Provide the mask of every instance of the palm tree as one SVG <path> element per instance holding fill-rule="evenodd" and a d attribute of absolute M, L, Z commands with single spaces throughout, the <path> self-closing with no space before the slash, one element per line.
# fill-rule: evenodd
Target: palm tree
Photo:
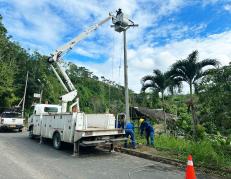
<path fill-rule="evenodd" d="M 192 119 L 193 123 L 192 127 L 194 138 L 196 135 L 196 119 L 194 107 L 193 102 L 193 88 L 194 86 L 194 90 L 198 82 L 202 77 L 207 75 L 209 72 L 209 70 L 203 70 L 204 67 L 210 66 L 214 66 L 214 67 L 219 65 L 218 61 L 214 59 L 207 59 L 200 61 L 198 61 L 198 51 L 196 50 L 189 54 L 186 59 L 177 61 L 177 62 L 172 65 L 170 71 L 170 77 L 171 79 L 179 81 L 188 83 L 190 88 L 190 106 L 192 113 Z"/>
<path fill-rule="evenodd" d="M 150 75 L 144 76 L 141 80 L 142 86 L 141 91 L 144 92 L 145 92 L 145 90 L 149 88 L 153 90 L 155 92 L 159 92 L 161 93 L 162 103 L 163 110 L 164 114 L 165 128 L 166 131 L 166 121 L 164 105 L 164 93 L 167 88 L 169 88 L 171 92 L 171 90 L 176 87 L 180 87 L 180 82 L 177 82 L 177 80 L 170 80 L 169 76 L 169 72 L 162 73 L 160 70 L 156 69 L 154 69 L 153 72 L 154 75 Z"/>

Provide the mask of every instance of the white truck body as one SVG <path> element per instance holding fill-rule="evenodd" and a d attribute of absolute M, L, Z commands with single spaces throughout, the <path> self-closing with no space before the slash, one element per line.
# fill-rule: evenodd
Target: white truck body
<path fill-rule="evenodd" d="M 57 105 L 43 104 L 36 104 L 33 113 L 30 117 L 28 121 L 28 129 L 32 132 L 34 136 L 39 136 L 44 138 L 53 139 L 55 133 L 59 133 L 61 142 L 72 143 L 78 143 L 83 146 L 95 146 L 98 144 L 113 144 L 119 141 L 125 140 L 124 135 L 125 133 L 123 129 L 115 128 L 115 122 L 116 122 L 114 114 L 86 114 L 82 112 L 64 113 L 61 113 L 61 106 Z"/>
<path fill-rule="evenodd" d="M 0 117 L 0 128 L 3 129 L 18 129 L 21 133 L 21 131 L 24 126 L 24 120 L 21 116 L 21 114 L 17 112 L 7 111 L 5 112 L 3 112 Z"/>

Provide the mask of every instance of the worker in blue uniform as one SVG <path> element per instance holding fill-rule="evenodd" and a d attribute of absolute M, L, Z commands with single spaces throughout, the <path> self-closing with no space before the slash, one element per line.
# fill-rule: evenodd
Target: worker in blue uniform
<path fill-rule="evenodd" d="M 136 148 L 135 136 L 134 132 L 134 128 L 133 124 L 129 121 L 128 121 L 125 126 L 125 135 L 128 139 L 130 135 L 130 137 L 133 150 L 134 149 Z M 126 149 L 127 147 L 127 141 L 126 139 L 124 146 Z"/>
<path fill-rule="evenodd" d="M 125 123 L 125 115 L 122 115 L 120 120 L 118 122 L 118 128 L 122 128 L 125 129 L 125 134 L 126 138 L 130 138 L 128 137 L 130 136 L 132 147 L 133 148 L 135 149 L 136 147 L 135 136 L 134 132 L 134 128 L 133 124 L 129 121 Z M 128 147 L 127 144 L 127 139 L 124 144 L 125 149 L 126 148 Z"/>
<path fill-rule="evenodd" d="M 147 145 L 148 145 L 150 144 L 149 139 L 149 137 L 151 141 L 151 145 L 154 146 L 154 129 L 149 120 L 145 119 L 146 120 L 140 120 L 140 133 L 142 137 L 144 130 L 145 130 Z"/>

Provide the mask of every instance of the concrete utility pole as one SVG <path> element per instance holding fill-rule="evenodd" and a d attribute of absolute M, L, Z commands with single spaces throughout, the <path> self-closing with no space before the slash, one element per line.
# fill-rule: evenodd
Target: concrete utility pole
<path fill-rule="evenodd" d="M 25 106 L 25 102 L 27 87 L 28 76 L 28 72 L 27 70 L 26 81 L 26 82 L 24 90 L 23 102 L 22 107 L 22 118 L 24 118 L 24 112 Z"/>
<path fill-rule="evenodd" d="M 117 13 L 115 18 L 112 18 L 112 23 L 115 24 L 110 27 L 114 27 L 115 31 L 120 32 L 118 33 L 123 32 L 124 46 L 124 78 L 125 96 L 125 110 L 126 116 L 125 120 L 126 122 L 130 120 L 129 105 L 129 93 L 128 84 L 128 80 L 127 67 L 128 69 L 127 60 L 127 52 L 126 35 L 126 30 L 130 27 L 137 27 L 138 25 L 139 24 L 134 24 L 134 22 L 127 18 L 126 14 L 125 16 L 121 9 L 118 9 Z"/>
<path fill-rule="evenodd" d="M 42 101 L 43 89 L 41 89 L 40 94 L 40 104 L 42 104 Z"/>
<path fill-rule="evenodd" d="M 40 96 L 39 101 L 41 105 L 42 103 L 42 98 L 44 85 L 42 81 L 39 79 L 37 79 L 41 86 L 40 87 Z"/>
<path fill-rule="evenodd" d="M 125 95 L 125 107 L 126 119 L 125 119 L 126 121 L 130 120 L 129 105 L 129 96 L 128 81 L 128 76 L 127 69 L 128 71 L 127 58 L 127 51 L 126 36 L 126 30 L 123 31 L 124 48 L 124 79 Z"/>

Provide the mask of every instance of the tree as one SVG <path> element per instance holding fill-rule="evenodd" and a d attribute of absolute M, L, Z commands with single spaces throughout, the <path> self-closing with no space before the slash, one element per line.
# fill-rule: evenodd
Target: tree
<path fill-rule="evenodd" d="M 145 76 L 141 79 L 142 87 L 141 91 L 143 91 L 143 93 L 146 89 L 150 88 L 154 91 L 156 92 L 160 92 L 161 94 L 162 101 L 164 101 L 164 92 L 167 87 L 168 87 L 169 83 L 168 76 L 167 78 L 167 73 L 162 73 L 160 70 L 156 69 L 154 70 L 153 71 L 154 75 L 149 75 Z"/>
<path fill-rule="evenodd" d="M 203 79 L 201 83 L 199 85 L 199 92 L 200 112 L 201 120 L 206 128 L 208 133 L 216 133 L 218 129 L 222 134 L 227 135 L 229 135 L 231 131 L 231 100 L 230 102 L 231 94 L 231 65 L 230 65 L 217 69 L 212 69 L 210 74 L 204 78 Z"/>
<path fill-rule="evenodd" d="M 9 107 L 17 100 L 17 97 L 15 95 L 15 89 L 13 84 L 15 75 L 16 67 L 15 63 L 10 66 L 2 60 L 0 60 L 0 72 L 1 70 L 0 77 L 0 106 Z"/>
<path fill-rule="evenodd" d="M 170 78 L 174 80 L 185 82 L 189 84 L 190 90 L 190 98 L 189 107 L 191 108 L 192 114 L 192 125 L 193 135 L 195 138 L 196 134 L 196 121 L 195 110 L 193 102 L 193 86 L 195 90 L 195 87 L 201 78 L 205 76 L 209 73 L 209 70 L 203 70 L 204 67 L 210 66 L 214 66 L 214 67 L 219 65 L 218 61 L 214 59 L 206 59 L 199 62 L 198 59 L 198 51 L 196 50 L 189 54 L 189 55 L 186 59 L 177 61 L 177 62 L 172 65 L 170 71 Z"/>
<path fill-rule="evenodd" d="M 169 76 L 169 72 L 162 73 L 160 70 L 156 69 L 154 69 L 153 72 L 154 75 L 148 75 L 143 77 L 141 81 L 142 85 L 142 87 L 141 91 L 145 92 L 144 91 L 148 88 L 151 88 L 155 94 L 155 92 L 159 92 L 161 93 L 162 103 L 163 110 L 164 114 L 165 128 L 166 130 L 166 124 L 164 102 L 164 93 L 167 88 L 172 89 L 176 86 L 180 87 L 180 83 L 177 82 L 177 80 L 170 80 Z"/>

